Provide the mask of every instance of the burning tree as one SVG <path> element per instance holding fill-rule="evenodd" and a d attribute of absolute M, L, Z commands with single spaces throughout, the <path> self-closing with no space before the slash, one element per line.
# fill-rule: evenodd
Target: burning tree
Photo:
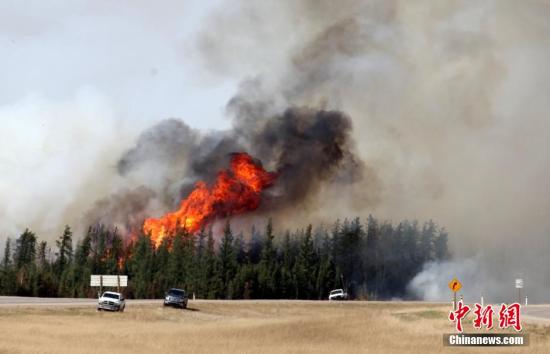
<path fill-rule="evenodd" d="M 345 287 L 352 297 L 383 299 L 408 296 L 406 285 L 422 269 L 423 263 L 448 258 L 447 232 L 431 221 L 419 227 L 417 222 L 404 221 L 395 226 L 387 222 L 380 224 L 371 215 L 366 226 L 357 217 L 351 221 L 336 222 L 330 231 L 321 226 L 277 233 L 272 222 L 268 220 L 264 232 L 253 231 L 253 235 L 235 237 L 229 221 L 225 225 L 222 236 L 218 241 L 210 229 L 201 228 L 195 235 L 184 228 L 178 228 L 174 234 L 163 238 L 159 246 L 145 233 L 125 244 L 116 230 L 101 226 L 91 227 L 81 241 L 77 244 L 74 257 L 60 258 L 64 247 L 65 255 L 71 253 L 71 233 L 65 232 L 59 237 L 57 258 L 52 257 L 46 242 L 39 242 L 33 233 L 27 229 L 17 240 L 14 253 L 11 248 L 11 240 L 7 241 L 0 274 L 0 295 L 72 296 L 91 297 L 96 294 L 89 286 L 89 275 L 99 273 L 128 274 L 130 281 L 126 296 L 130 298 L 159 298 L 168 287 L 181 287 L 201 298 L 258 298 L 325 299 L 330 289 Z M 376 242 L 368 241 L 376 234 Z M 63 272 L 59 273 L 62 260 Z M 375 253 L 377 258 L 368 258 Z M 37 243 L 39 252 L 35 253 Z"/>
<path fill-rule="evenodd" d="M 276 178 L 276 174 L 265 171 L 259 162 L 253 160 L 251 156 L 245 153 L 236 153 L 232 156 L 229 170 L 219 170 L 215 184 L 210 187 L 203 181 L 197 182 L 194 190 L 182 201 L 178 210 L 158 218 L 147 218 L 143 225 L 144 232 L 150 236 L 157 247 L 167 235 L 175 233 L 178 228 L 182 227 L 192 233 L 196 232 L 208 222 L 217 217 L 225 217 L 257 209 L 260 204 L 262 191 L 272 185 Z"/>

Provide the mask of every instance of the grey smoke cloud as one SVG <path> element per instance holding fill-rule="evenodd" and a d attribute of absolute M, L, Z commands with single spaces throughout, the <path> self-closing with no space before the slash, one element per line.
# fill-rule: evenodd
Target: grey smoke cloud
<path fill-rule="evenodd" d="M 184 1 L 160 0 L 154 4 L 144 1 L 120 1 L 116 3 L 101 1 L 76 0 L 69 3 L 55 0 L 47 2 L 31 0 L 26 2 L 4 1 L 0 3 L 0 64 L 2 81 L 0 95 L 0 249 L 6 237 L 16 238 L 27 226 L 51 244 L 63 231 L 64 224 L 69 224 L 79 238 L 88 226 L 81 226 L 83 216 L 94 202 L 120 190 L 137 188 L 144 183 L 143 174 L 120 177 L 116 164 L 123 152 L 129 148 L 144 129 L 167 117 L 179 116 L 196 129 L 225 128 L 230 124 L 223 117 L 223 107 L 234 91 L 234 80 L 226 80 L 213 82 L 205 72 L 192 63 L 194 33 L 205 15 L 218 1 Z M 147 180 L 150 189 L 160 184 L 159 180 Z"/>
<path fill-rule="evenodd" d="M 336 189 L 362 182 L 365 168 L 363 161 L 356 155 L 354 143 L 350 137 L 352 129 L 350 118 L 341 112 L 294 107 L 274 116 L 258 116 L 254 124 L 247 124 L 248 109 L 234 107 L 237 113 L 231 130 L 210 133 L 206 135 L 193 130 L 182 122 L 174 119 L 164 121 L 141 133 L 135 146 L 123 154 L 117 165 L 119 173 L 123 178 L 130 177 L 140 181 L 149 188 L 130 189 L 99 201 L 87 215 L 87 223 L 113 224 L 128 230 L 139 230 L 143 220 L 150 213 L 163 213 L 178 208 L 182 199 L 186 198 L 199 179 L 213 184 L 220 170 L 227 169 L 232 153 L 246 152 L 254 157 L 270 171 L 275 172 L 277 176 L 274 187 L 264 192 L 263 200 L 259 211 L 274 216 L 286 211 L 292 213 L 298 208 L 305 212 L 318 207 L 313 202 L 324 189 Z M 150 209 L 154 201 L 160 207 L 155 211 Z M 244 109 L 246 114 L 238 114 Z M 291 218 L 285 217 L 287 223 Z"/>
<path fill-rule="evenodd" d="M 375 194 L 377 202 L 355 204 L 354 187 L 349 194 L 340 192 L 337 198 L 318 200 L 318 209 L 365 215 L 370 212 L 380 217 L 396 220 L 405 218 L 434 219 L 449 229 L 455 263 L 429 266 L 421 276 L 431 280 L 443 295 L 448 281 L 429 274 L 463 274 L 464 295 L 479 298 L 480 284 L 488 285 L 482 290 L 488 299 L 506 300 L 513 289 L 513 279 L 519 275 L 531 279 L 528 294 L 533 301 L 547 301 L 550 282 L 542 272 L 550 266 L 547 255 L 550 250 L 550 222 L 549 155 L 550 121 L 545 118 L 550 107 L 548 99 L 550 72 L 545 64 L 550 54 L 547 43 L 550 30 L 546 20 L 550 12 L 549 5 L 543 2 L 485 1 L 474 2 L 462 1 L 305 1 L 281 1 L 274 4 L 239 2 L 230 10 L 220 8 L 206 25 L 199 42 L 207 66 L 223 77 L 247 77 L 259 82 L 249 100 L 250 122 L 254 122 L 255 110 L 280 110 L 289 104 L 342 110 L 352 118 L 359 156 L 376 172 Z M 476 271 L 463 271 L 462 262 L 475 265 Z M 368 177 L 361 185 L 364 191 L 370 186 Z"/>

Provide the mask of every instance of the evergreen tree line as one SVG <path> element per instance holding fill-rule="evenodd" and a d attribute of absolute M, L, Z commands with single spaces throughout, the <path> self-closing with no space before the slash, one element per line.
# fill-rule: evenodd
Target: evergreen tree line
<path fill-rule="evenodd" d="M 326 299 L 331 289 L 344 288 L 352 298 L 385 299 L 407 296 L 406 286 L 426 262 L 448 259 L 447 232 L 431 221 L 419 226 L 418 222 L 404 221 L 395 226 L 388 222 L 380 223 L 370 215 L 364 225 L 359 218 L 335 222 L 330 228 L 309 226 L 294 232 L 288 231 L 276 237 L 271 219 L 263 231 L 252 229 L 246 240 L 242 233 L 234 235 L 229 220 L 225 225 L 221 239 L 216 241 L 211 230 L 203 229 L 194 235 L 181 228 L 164 238 L 159 246 L 155 247 L 148 235 L 142 234 L 126 243 L 117 231 L 103 226 L 90 227 L 84 237 L 73 248 L 73 233 L 68 225 L 52 249 L 45 241 L 38 242 L 35 234 L 28 229 L 14 241 L 7 239 L 0 269 L 0 294 L 7 295 L 61 297 L 95 297 L 98 289 L 89 287 L 90 274 L 126 274 L 129 278 L 129 286 L 123 290 L 128 298 L 160 298 L 169 287 L 181 287 L 198 298 L 221 299 L 279 298 L 294 299 Z"/>

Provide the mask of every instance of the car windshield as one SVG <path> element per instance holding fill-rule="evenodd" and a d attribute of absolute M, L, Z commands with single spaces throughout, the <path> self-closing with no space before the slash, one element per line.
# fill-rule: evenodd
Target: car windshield
<path fill-rule="evenodd" d="M 184 295 L 184 291 L 176 289 L 171 289 L 168 293 L 169 295 L 176 296 L 182 296 Z"/>
<path fill-rule="evenodd" d="M 341 290 L 335 290 L 331 291 L 331 295 L 332 294 L 342 293 L 344 291 L 340 289 Z"/>
<path fill-rule="evenodd" d="M 104 293 L 103 296 L 104 297 L 108 298 L 119 299 L 119 295 L 118 294 L 110 293 Z"/>

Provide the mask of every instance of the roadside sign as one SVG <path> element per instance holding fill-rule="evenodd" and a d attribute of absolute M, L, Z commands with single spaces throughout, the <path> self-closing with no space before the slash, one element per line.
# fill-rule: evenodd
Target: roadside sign
<path fill-rule="evenodd" d="M 458 279 L 454 278 L 449 282 L 449 284 L 448 285 L 451 291 L 452 291 L 455 293 L 459 291 L 462 287 L 462 285 Z"/>
<path fill-rule="evenodd" d="M 128 279 L 127 275 L 91 275 L 90 286 L 94 287 L 127 287 Z"/>
<path fill-rule="evenodd" d="M 515 286 L 518 290 L 519 289 L 523 288 L 523 279 L 519 278 L 515 280 Z"/>

